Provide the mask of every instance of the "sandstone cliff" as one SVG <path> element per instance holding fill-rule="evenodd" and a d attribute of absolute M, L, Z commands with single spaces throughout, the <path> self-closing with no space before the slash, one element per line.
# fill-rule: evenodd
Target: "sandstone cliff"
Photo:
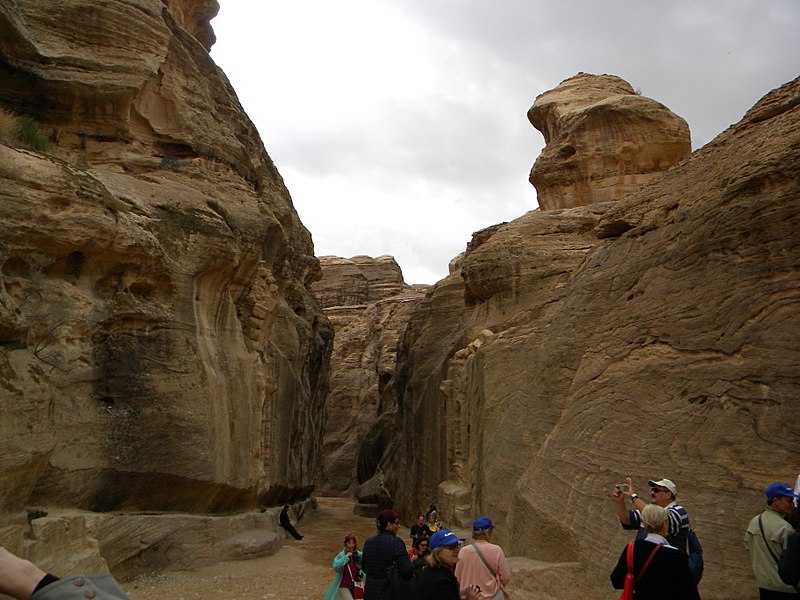
<path fill-rule="evenodd" d="M 40 153 L 13 143 L 0 145 L 0 472 L 1 543 L 54 559 L 76 553 L 67 543 L 83 544 L 96 563 L 97 547 L 117 574 L 155 567 L 171 534 L 149 520 L 131 526 L 141 534 L 121 545 L 110 519 L 55 517 L 61 510 L 211 513 L 245 511 L 307 496 L 313 488 L 322 441 L 323 413 L 332 330 L 309 288 L 321 273 L 310 236 L 297 217 L 286 188 L 225 77 L 207 54 L 214 37 L 207 20 L 216 12 L 217 1 L 42 2 L 15 0 L 0 6 L 0 106 L 14 114 L 33 118 L 48 150 Z M 34 506 L 52 513 L 28 529 L 24 510 Z M 244 520 L 220 527 L 227 537 L 256 526 Z M 206 545 L 221 544 L 209 532 L 217 526 L 199 524 Z M 274 527 L 275 517 L 270 511 L 259 519 Z M 200 561 L 220 552 L 197 552 Z M 251 549 L 271 544 L 252 539 Z M 173 519 L 171 532 L 186 528 Z"/>
<path fill-rule="evenodd" d="M 613 485 L 629 474 L 643 491 L 649 477 L 673 478 L 705 548 L 706 571 L 700 592 L 705 599 L 756 598 L 755 587 L 741 540 L 748 518 L 763 508 L 763 487 L 772 481 L 792 480 L 800 470 L 796 441 L 800 436 L 800 388 L 796 331 L 800 330 L 800 253 L 800 79 L 769 93 L 742 120 L 705 147 L 626 196 L 578 208 L 536 211 L 481 233 L 458 263 L 461 269 L 437 284 L 412 317 L 398 364 L 399 430 L 380 463 L 385 485 L 407 516 L 436 501 L 446 522 L 459 526 L 485 512 L 500 522 L 497 538 L 513 556 L 517 590 L 542 597 L 610 598 L 607 575 L 629 535 L 619 527 L 609 495 Z M 597 82 L 615 94 L 619 84 L 602 77 Z"/>
<path fill-rule="evenodd" d="M 357 256 L 351 258 L 321 257 L 322 277 L 312 288 L 334 326 L 335 339 L 330 368 L 330 389 L 325 406 L 326 424 L 319 474 L 316 481 L 318 493 L 332 495 L 355 492 L 363 504 L 391 505 L 391 496 L 380 483 L 382 475 L 377 472 L 378 464 L 385 451 L 385 443 L 394 436 L 394 425 L 398 402 L 395 392 L 398 388 L 395 382 L 397 353 L 401 347 L 410 316 L 425 296 L 428 286 L 410 286 L 404 282 L 402 272 L 392 256 L 376 257 Z"/>

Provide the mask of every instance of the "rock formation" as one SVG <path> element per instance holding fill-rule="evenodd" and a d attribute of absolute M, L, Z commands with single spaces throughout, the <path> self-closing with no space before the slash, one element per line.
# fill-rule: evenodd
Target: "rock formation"
<path fill-rule="evenodd" d="M 567 209 L 533 211 L 512 222 L 482 231 L 459 261 L 460 269 L 436 285 L 413 315 L 398 364 L 398 430 L 379 466 L 385 487 L 408 516 L 435 501 L 445 522 L 458 526 L 485 512 L 501 524 L 496 537 L 513 556 L 518 589 L 540 597 L 608 598 L 608 573 L 629 535 L 619 527 L 609 495 L 614 484 L 631 475 L 641 494 L 651 477 L 673 478 L 705 549 L 706 571 L 700 595 L 710 599 L 756 598 L 756 589 L 741 540 L 748 519 L 763 508 L 763 486 L 773 481 L 792 480 L 800 470 L 796 441 L 800 436 L 800 382 L 797 377 L 800 273 L 797 267 L 800 224 L 800 78 L 768 94 L 741 121 L 700 150 L 635 191 L 614 201 Z"/>
<path fill-rule="evenodd" d="M 322 271 L 282 181 L 225 78 L 208 56 L 215 1 L 42 2 L 11 0 L 0 6 L 0 106 L 36 122 L 47 151 L 0 143 L 0 543 L 51 568 L 110 569 L 120 576 L 268 552 L 279 545 L 276 510 L 256 507 L 307 497 L 316 483 L 332 494 L 352 490 L 362 503 L 392 503 L 410 516 L 434 501 L 448 524 L 464 526 L 477 514 L 488 514 L 500 524 L 496 537 L 513 557 L 516 589 L 532 597 L 608 598 L 608 571 L 629 534 L 620 530 L 608 494 L 628 474 L 640 488 L 652 476 L 673 478 L 706 550 L 705 599 L 755 598 L 755 588 L 740 540 L 746 521 L 763 507 L 762 487 L 800 473 L 798 364 L 800 207 L 800 78 L 768 94 L 735 126 L 689 157 L 686 123 L 615 77 L 579 75 L 537 99 L 529 117 L 549 142 L 532 175 L 543 209 L 477 233 L 447 278 L 430 290 L 408 289 L 391 259 L 330 259 L 330 284 L 316 287 L 336 325 L 334 392 L 325 407 L 332 330 L 311 290 Z"/>
<path fill-rule="evenodd" d="M 543 134 L 547 145 L 535 162 L 529 180 L 537 188 L 539 206 L 546 210 L 571 207 L 621 199 L 625 194 L 634 191 L 688 155 L 691 150 L 690 133 L 687 123 L 660 103 L 637 94 L 627 82 L 614 76 L 581 73 L 564 81 L 556 88 L 538 96 L 528 113 L 529 120 Z"/>
<path fill-rule="evenodd" d="M 332 330 L 309 288 L 321 274 L 309 234 L 300 222 L 281 179 L 225 77 L 207 54 L 214 37 L 207 20 L 216 12 L 217 2 L 138 0 L 99 3 L 14 0 L 0 7 L 0 105 L 15 114 L 32 118 L 50 144 L 47 152 L 0 144 L 0 450 L 0 522 L 4 544 L 28 554 L 66 560 L 72 542 L 96 558 L 97 549 L 119 573 L 152 568 L 145 539 L 164 540 L 166 535 L 144 533 L 154 523 L 143 518 L 128 557 L 108 554 L 111 528 L 92 529 L 87 518 L 52 517 L 62 511 L 232 513 L 306 497 L 312 490 L 320 452 Z M 28 526 L 25 510 L 34 507 L 51 513 Z M 222 527 L 227 538 L 255 525 Z M 275 524 L 275 517 L 268 510 L 258 522 Z"/>
<path fill-rule="evenodd" d="M 208 52 L 217 40 L 210 22 L 217 14 L 219 10 L 218 0 L 162 0 L 163 4 L 167 7 L 169 12 L 179 25 L 197 40 Z"/>
<path fill-rule="evenodd" d="M 335 339 L 330 368 L 330 390 L 326 403 L 326 427 L 317 485 L 319 494 L 336 495 L 347 492 L 354 493 L 363 504 L 387 504 L 391 497 L 381 484 L 382 474 L 376 470 L 385 450 L 385 442 L 392 437 L 398 402 L 394 393 L 397 387 L 394 383 L 397 355 L 401 347 L 410 316 L 424 296 L 429 286 L 410 286 L 404 282 L 400 268 L 392 256 L 369 257 L 358 256 L 350 258 L 321 257 L 322 277 L 312 288 L 334 326 Z"/>

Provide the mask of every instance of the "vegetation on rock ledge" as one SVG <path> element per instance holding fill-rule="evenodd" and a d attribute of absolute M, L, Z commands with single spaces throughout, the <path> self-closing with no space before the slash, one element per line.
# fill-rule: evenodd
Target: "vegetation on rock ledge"
<path fill-rule="evenodd" d="M 41 152 L 45 152 L 50 148 L 51 144 L 50 140 L 39 132 L 39 127 L 37 122 L 32 118 L 28 116 L 19 116 L 5 108 L 0 107 L 0 143 L 13 144 L 18 144 L 29 149 Z"/>

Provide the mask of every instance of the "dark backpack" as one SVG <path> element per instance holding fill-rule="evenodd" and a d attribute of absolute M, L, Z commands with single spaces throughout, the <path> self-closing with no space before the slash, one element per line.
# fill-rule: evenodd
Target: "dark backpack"
<path fill-rule="evenodd" d="M 690 530 L 687 538 L 688 546 L 688 552 L 689 556 L 688 561 L 689 568 L 693 576 L 695 583 L 699 583 L 702 577 L 704 567 L 703 550 L 698 538 L 693 530 Z"/>

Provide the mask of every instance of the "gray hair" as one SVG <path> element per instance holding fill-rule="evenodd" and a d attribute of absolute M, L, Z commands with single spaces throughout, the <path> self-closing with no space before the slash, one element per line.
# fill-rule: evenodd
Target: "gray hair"
<path fill-rule="evenodd" d="M 641 521 L 648 533 L 659 533 L 662 529 L 667 520 L 667 510 L 664 508 L 655 504 L 649 504 L 642 510 L 641 517 Z"/>

